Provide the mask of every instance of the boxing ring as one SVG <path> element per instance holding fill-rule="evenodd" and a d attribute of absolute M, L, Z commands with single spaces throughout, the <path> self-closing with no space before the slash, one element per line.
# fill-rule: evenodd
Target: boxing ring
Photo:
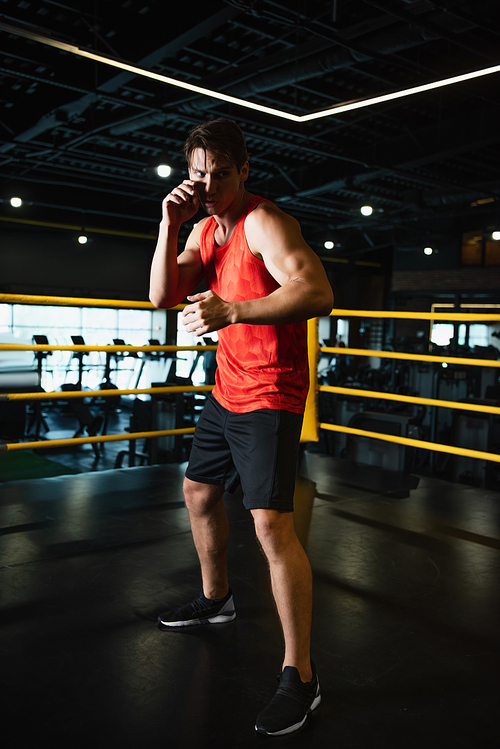
<path fill-rule="evenodd" d="M 310 383 L 301 438 L 301 442 L 318 442 L 320 430 L 343 433 L 427 450 L 500 463 L 500 455 L 496 453 L 377 432 L 318 421 L 318 392 L 407 403 L 418 406 L 429 406 L 500 416 L 500 407 L 391 393 L 324 385 L 318 385 L 317 364 L 320 353 L 333 354 L 338 356 L 371 357 L 423 363 L 500 368 L 500 360 L 436 355 L 429 355 L 371 349 L 320 346 L 318 336 L 318 319 L 308 320 L 308 336 Z M 153 394 L 209 392 L 213 386 L 173 386 L 162 387 L 103 390 L 77 390 L 61 392 L 29 392 L 0 394 L 0 401 L 46 401 L 72 398 L 115 397 L 122 395 L 149 395 Z M 0 351 L 27 351 L 40 352 L 63 351 L 82 353 L 94 351 L 109 353 L 175 353 L 179 351 L 215 351 L 217 346 L 137 346 L 115 345 L 104 346 L 32 344 L 0 344 Z M 82 437 L 57 440 L 7 442 L 0 445 L 0 451 L 58 448 L 70 445 L 103 443 L 114 441 L 146 439 L 172 435 L 193 434 L 194 426 L 185 428 Z M 335 309 L 330 316 L 346 318 L 403 319 L 456 322 L 500 322 L 500 313 L 441 313 L 433 311 L 428 313 Z M 0 303 L 65 306 L 84 306 L 135 309 L 156 309 L 147 302 L 99 299 L 7 294 L 0 294 Z M 184 305 L 179 305 L 175 310 L 181 310 Z"/>
<path fill-rule="evenodd" d="M 252 518 L 242 505 L 240 492 L 223 498 L 230 525 L 228 562 L 237 615 L 233 623 L 178 632 L 158 632 L 157 613 L 187 600 L 199 590 L 199 568 L 182 491 L 185 463 L 168 463 L 62 475 L 50 478 L 0 482 L 0 630 L 2 642 L 3 732 L 5 747 L 92 746 L 129 747 L 167 745 L 176 748 L 257 749 L 253 720 L 274 691 L 282 654 L 282 635 L 269 588 L 268 567 L 255 540 Z M 363 489 L 338 475 L 336 459 L 308 448 L 304 453 L 295 489 L 295 526 L 310 559 L 314 578 L 313 655 L 322 685 L 323 706 L 304 731 L 291 738 L 294 749 L 421 747 L 496 747 L 498 743 L 497 695 L 500 660 L 499 635 L 500 521 L 498 492 L 424 476 L 405 498 L 388 495 L 372 485 Z M 391 393 L 320 385 L 315 381 L 318 355 L 367 357 L 372 351 L 319 346 L 316 321 L 309 321 L 311 387 L 303 437 L 310 443 L 341 426 L 317 420 L 317 397 L 322 393 L 404 401 L 421 405 L 430 401 Z M 7 393 L 8 400 L 87 398 L 92 391 L 49 393 Z M 130 433 L 63 440 L 64 445 L 140 438 Z M 4 443 L 4 451 L 55 447 L 59 441 Z M 402 314 L 336 310 L 335 315 L 390 316 Z M 406 443 L 394 436 L 356 429 L 355 434 Z M 434 400 L 435 408 L 463 408 L 464 404 Z M 134 395 L 158 393 L 161 387 L 122 391 Z M 498 366 L 498 361 L 467 360 L 467 366 Z M 410 355 L 377 350 L 376 356 L 403 359 Z M 432 361 L 455 363 L 457 357 L 431 357 Z M 183 385 L 164 388 L 165 392 L 186 392 Z M 114 391 L 94 391 L 101 398 L 116 396 Z M 499 410 L 468 405 L 494 416 Z M 20 301 L 20 296 L 2 295 L 1 301 Z M 426 450 L 440 449 L 435 443 L 418 444 Z M 39 304 L 41 299 L 21 297 L 27 303 Z M 140 351 L 159 347 L 125 347 Z"/>

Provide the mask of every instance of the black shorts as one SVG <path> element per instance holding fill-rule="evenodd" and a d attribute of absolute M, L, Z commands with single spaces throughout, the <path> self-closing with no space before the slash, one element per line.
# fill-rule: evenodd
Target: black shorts
<path fill-rule="evenodd" d="M 293 511 L 293 499 L 302 421 L 303 415 L 277 409 L 260 409 L 247 413 L 234 413 L 225 409 L 210 395 L 196 427 L 186 477 L 196 482 L 222 486 L 232 494 L 241 483 L 244 496 L 244 506 L 248 509 L 274 509 L 282 511 Z"/>

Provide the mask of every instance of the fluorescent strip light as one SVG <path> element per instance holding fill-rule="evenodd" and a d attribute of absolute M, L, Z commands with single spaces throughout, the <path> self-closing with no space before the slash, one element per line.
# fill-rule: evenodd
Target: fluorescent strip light
<path fill-rule="evenodd" d="M 362 108 L 465 81 L 500 72 L 500 65 L 493 66 L 383 95 L 341 103 L 327 109 L 303 115 L 298 115 L 241 99 L 233 96 L 201 87 L 154 72 L 87 49 L 82 48 L 27 30 L 0 23 L 0 30 L 65 51 L 72 54 L 99 62 L 139 76 L 145 77 L 196 93 L 284 119 L 299 123 L 305 122 Z"/>
<path fill-rule="evenodd" d="M 408 96 L 426 91 L 431 90 L 495 73 L 500 72 L 500 65 L 490 67 L 478 70 L 444 79 L 413 87 L 399 91 L 364 99 L 352 101 L 337 105 L 329 109 L 301 116 L 299 121 L 304 122 L 309 121 L 333 114 L 337 114 Z"/>
<path fill-rule="evenodd" d="M 141 76 L 207 96 L 255 110 L 297 122 L 302 121 L 300 116 L 240 99 L 223 93 L 217 92 L 147 70 L 105 55 L 98 54 L 91 50 L 85 49 L 26 30 L 0 23 L 0 29 L 8 32 L 64 51 L 82 57 L 86 58 Z"/>

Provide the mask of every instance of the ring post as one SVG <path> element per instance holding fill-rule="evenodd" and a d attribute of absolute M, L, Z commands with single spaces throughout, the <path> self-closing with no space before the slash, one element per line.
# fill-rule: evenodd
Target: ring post
<path fill-rule="evenodd" d="M 319 340 L 318 336 L 319 326 L 319 322 L 318 318 L 314 318 L 307 321 L 308 355 L 310 384 L 305 407 L 304 417 L 300 442 L 319 442 L 317 409 L 318 403 L 318 389 L 317 370 L 319 355 Z"/>

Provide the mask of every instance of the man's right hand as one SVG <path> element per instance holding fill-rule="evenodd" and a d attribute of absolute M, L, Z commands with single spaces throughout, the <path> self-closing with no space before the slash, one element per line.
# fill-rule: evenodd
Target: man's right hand
<path fill-rule="evenodd" d="M 170 226 L 179 225 L 191 219 L 195 215 L 198 210 L 200 203 L 198 196 L 194 188 L 195 182 L 191 180 L 185 180 L 170 192 L 164 200 L 162 206 L 162 212 L 163 220 Z"/>

